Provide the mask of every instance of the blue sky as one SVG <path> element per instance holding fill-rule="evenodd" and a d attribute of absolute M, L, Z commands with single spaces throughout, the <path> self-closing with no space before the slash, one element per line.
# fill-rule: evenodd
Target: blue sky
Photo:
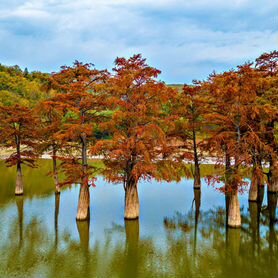
<path fill-rule="evenodd" d="M 61 65 L 69 65 L 75 60 L 94 63 L 98 69 L 112 68 L 114 60 L 118 55 L 128 57 L 136 53 L 141 53 L 147 59 L 148 63 L 162 71 L 160 79 L 168 83 L 189 83 L 193 79 L 205 79 L 213 70 L 220 71 L 227 70 L 249 60 L 253 60 L 262 53 L 278 49 L 278 0 L 272 0 L 117 0 L 0 0 L 0 63 L 10 65 L 17 64 L 30 70 L 57 71 Z"/>

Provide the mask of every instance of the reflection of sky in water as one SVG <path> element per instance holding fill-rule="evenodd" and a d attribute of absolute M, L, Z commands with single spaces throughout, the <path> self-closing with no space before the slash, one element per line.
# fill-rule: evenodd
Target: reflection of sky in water
<path fill-rule="evenodd" d="M 161 183 L 154 181 L 141 181 L 139 185 L 140 209 L 140 238 L 152 238 L 158 245 L 162 245 L 165 239 L 166 233 L 163 221 L 165 217 L 173 217 L 177 211 L 185 216 L 192 210 L 192 216 L 194 215 L 194 209 L 192 209 L 193 193 L 193 181 L 184 179 L 181 182 Z M 97 182 L 97 187 L 90 189 L 91 195 L 90 245 L 94 245 L 97 242 L 102 242 L 109 233 L 112 227 L 115 231 L 117 225 L 124 227 L 124 221 L 123 217 L 124 209 L 124 191 L 122 185 L 115 185 L 107 183 L 103 178 L 99 178 Z M 55 194 L 38 198 L 24 198 L 24 226 L 31 222 L 35 218 L 46 227 L 48 236 L 54 236 L 55 231 L 54 226 Z M 79 186 L 73 186 L 62 191 L 60 198 L 59 220 L 58 225 L 59 234 L 67 233 L 73 239 L 78 241 L 79 239 L 75 218 L 77 206 L 79 190 Z M 201 213 L 211 210 L 215 210 L 220 207 L 225 208 L 225 196 L 206 184 L 204 180 L 202 182 Z M 17 221 L 18 215 L 17 208 L 14 199 L 0 209 L 1 232 L 2 234 L 0 241 L 2 243 L 9 238 L 10 222 Z M 240 202 L 244 213 L 248 213 L 248 195 L 246 191 L 244 194 L 240 195 Z M 123 238 L 124 233 L 124 229 L 119 229 L 119 233 L 113 233 L 113 240 L 117 241 Z M 260 231 L 263 237 L 269 228 L 261 225 Z M 263 205 L 267 202 L 265 193 Z M 200 217 L 199 226 L 202 225 L 202 217 Z"/>
<path fill-rule="evenodd" d="M 215 277 L 219 278 L 238 277 L 243 273 L 248 273 L 245 277 L 254 277 L 255 273 L 260 277 L 274 277 L 278 271 L 277 259 L 278 255 L 277 223 L 271 231 L 267 211 L 261 212 L 259 245 L 256 240 L 257 234 L 255 217 L 250 222 L 248 191 L 240 196 L 243 226 L 241 230 L 229 229 L 227 233 L 225 227 L 225 196 L 207 184 L 202 179 L 201 204 L 198 226 L 195 231 L 195 211 L 193 181 L 184 179 L 180 182 L 163 183 L 142 181 L 139 185 L 140 209 L 140 241 L 138 237 L 138 222 L 129 222 L 125 227 L 124 214 L 124 193 L 123 186 L 110 184 L 99 177 L 95 188 L 91 188 L 91 208 L 90 233 L 88 238 L 86 222 L 78 226 L 75 220 L 77 209 L 79 186 L 64 189 L 60 195 L 58 226 L 58 235 L 55 231 L 55 198 L 53 180 L 43 175 L 50 169 L 51 161 L 43 161 L 38 169 L 25 170 L 25 197 L 14 197 L 14 171 L 8 170 L 0 165 L 0 276 L 15 277 L 99 277 Z M 22 233 L 20 235 L 19 210 L 23 207 Z M 262 206 L 267 206 L 267 193 Z M 88 240 L 91 247 L 87 254 Z M 171 227 L 167 223 L 174 223 L 175 228 Z"/>

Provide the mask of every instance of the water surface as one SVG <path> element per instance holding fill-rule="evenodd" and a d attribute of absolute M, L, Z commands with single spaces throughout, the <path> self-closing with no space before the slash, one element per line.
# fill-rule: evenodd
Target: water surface
<path fill-rule="evenodd" d="M 25 195 L 17 198 L 13 195 L 15 179 L 14 169 L 8 169 L 0 162 L 0 277 L 224 277 L 278 277 L 277 196 L 265 194 L 262 206 L 255 203 L 248 203 L 247 193 L 240 196 L 243 224 L 241 229 L 226 229 L 226 221 L 225 196 L 209 186 L 202 180 L 202 193 L 193 190 L 193 181 L 185 178 L 180 182 L 140 182 L 139 191 L 141 209 L 139 221 L 124 221 L 124 191 L 122 186 L 109 184 L 100 176 L 96 182 L 97 188 L 91 188 L 91 218 L 89 222 L 75 223 L 79 189 L 77 185 L 63 190 L 60 196 L 54 195 L 54 186 L 51 178 L 45 175 L 51 168 L 51 161 L 41 161 L 38 169 L 24 169 Z"/>

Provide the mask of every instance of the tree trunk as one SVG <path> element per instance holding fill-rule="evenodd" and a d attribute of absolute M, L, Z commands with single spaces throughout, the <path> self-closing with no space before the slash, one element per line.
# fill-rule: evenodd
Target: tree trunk
<path fill-rule="evenodd" d="M 82 133 L 81 137 L 82 149 L 82 165 L 83 167 L 87 167 L 88 162 L 87 161 L 87 137 L 85 133 Z"/>
<path fill-rule="evenodd" d="M 225 167 L 226 173 L 229 173 L 231 169 L 231 163 L 230 156 L 227 151 L 227 146 L 225 145 Z"/>
<path fill-rule="evenodd" d="M 228 220 L 229 212 L 230 196 L 231 196 L 230 192 L 226 191 L 228 192 L 225 192 L 225 213 L 226 219 L 225 223 L 227 227 L 228 225 Z"/>
<path fill-rule="evenodd" d="M 53 172 L 55 187 L 55 192 L 56 194 L 60 194 L 59 180 L 58 175 L 57 164 L 57 160 L 56 156 L 57 152 L 54 146 L 53 149 L 53 154 L 52 158 L 53 164 Z"/>
<path fill-rule="evenodd" d="M 270 164 L 269 175 L 268 188 L 268 192 L 275 193 L 277 193 L 278 191 L 278 160 L 272 160 Z"/>
<path fill-rule="evenodd" d="M 258 183 L 253 181 L 252 181 L 250 186 L 249 193 L 249 199 L 247 199 L 251 202 L 257 202 L 258 198 Z"/>
<path fill-rule="evenodd" d="M 89 187 L 87 183 L 83 181 L 80 187 L 79 200 L 78 205 L 78 209 L 77 213 L 76 220 L 80 221 L 84 220 L 88 220 L 90 217 L 90 198 Z"/>
<path fill-rule="evenodd" d="M 86 134 L 82 134 L 82 160 L 83 174 L 79 197 L 78 210 L 76 218 L 78 220 L 86 220 L 90 218 L 90 212 L 89 214 L 90 208 L 90 195 L 88 182 L 87 169 L 87 149 Z"/>
<path fill-rule="evenodd" d="M 16 180 L 15 195 L 23 195 L 23 178 L 21 164 L 19 161 L 17 164 L 17 175 Z"/>
<path fill-rule="evenodd" d="M 249 199 L 247 199 L 251 202 L 257 202 L 258 200 L 258 196 L 259 188 L 261 185 L 259 181 L 258 177 L 256 177 L 256 175 L 253 171 L 251 183 L 249 191 Z"/>
<path fill-rule="evenodd" d="M 17 134 L 15 137 L 16 146 L 17 158 L 17 175 L 16 180 L 15 195 L 23 195 L 23 189 L 24 185 L 23 184 L 23 180 L 21 164 L 21 159 L 20 142 L 20 138 Z"/>
<path fill-rule="evenodd" d="M 236 191 L 230 195 L 229 205 L 228 218 L 228 226 L 233 228 L 237 228 L 241 227 L 241 220 L 240 209 L 240 205 L 238 197 L 238 192 Z"/>
<path fill-rule="evenodd" d="M 125 211 L 124 218 L 127 219 L 132 220 L 130 219 L 135 219 L 139 218 L 139 199 L 137 186 L 137 182 L 132 179 L 129 179 L 126 184 L 125 193 Z"/>
<path fill-rule="evenodd" d="M 251 183 L 249 191 L 249 201 L 254 202 L 259 202 L 259 191 L 261 191 L 261 187 L 264 187 L 264 181 L 262 175 L 263 177 L 262 161 L 261 156 L 260 154 L 256 154 L 255 150 L 253 156 L 253 165 L 252 174 Z"/>
<path fill-rule="evenodd" d="M 195 162 L 194 178 L 194 189 L 201 189 L 201 181 L 200 174 L 200 170 L 198 162 L 197 163 Z"/>
<path fill-rule="evenodd" d="M 193 140 L 194 158 L 194 189 L 200 189 L 201 187 L 201 183 L 200 170 L 198 154 L 197 150 L 196 135 L 194 128 L 193 130 Z"/>

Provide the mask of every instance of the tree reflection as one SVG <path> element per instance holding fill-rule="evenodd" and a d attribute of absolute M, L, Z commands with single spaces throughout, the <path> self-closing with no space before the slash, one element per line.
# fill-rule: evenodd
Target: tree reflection
<path fill-rule="evenodd" d="M 201 201 L 201 190 L 199 189 L 194 189 L 194 193 L 195 209 L 195 217 L 194 234 L 194 256 L 196 255 L 197 239 L 198 223 L 200 211 Z"/>
<path fill-rule="evenodd" d="M 274 193 L 268 192 L 267 198 L 268 200 L 269 221 L 269 250 L 271 255 L 277 254 L 278 253 L 277 238 L 277 234 L 275 230 L 275 223 L 277 223 L 276 214 L 277 202 L 278 198 L 278 194 L 276 193 Z"/>
<path fill-rule="evenodd" d="M 1 246 L 0 277 L 36 277 L 41 274 L 45 277 L 184 277 L 242 277 L 242 273 L 246 277 L 274 277 L 278 271 L 277 259 L 278 255 L 276 218 L 275 214 L 277 198 L 270 196 L 268 200 L 268 207 L 260 207 L 260 203 L 250 203 L 249 211 L 242 211 L 243 229 L 227 229 L 225 223 L 225 208 L 221 207 L 205 211 L 201 209 L 201 198 L 200 191 L 194 191 L 195 198 L 194 207 L 184 214 L 177 212 L 171 217 L 166 217 L 164 221 L 164 229 L 161 234 L 146 234 L 146 230 L 140 231 L 139 221 L 126 221 L 121 224 L 112 224 L 110 229 L 105 229 L 102 239 L 98 241 L 92 236 L 90 222 L 86 221 L 76 223 L 77 234 L 60 229 L 58 234 L 58 226 L 59 199 L 55 199 L 55 231 L 39 218 L 26 218 L 23 226 L 23 198 L 19 197 L 16 201 L 18 210 L 18 216 L 15 221 L 8 222 L 9 240 L 4 239 L 0 241 Z M 18 236 L 24 244 L 18 245 Z M 55 232 L 55 244 L 53 244 L 53 237 Z"/>
<path fill-rule="evenodd" d="M 24 210 L 24 197 L 19 195 L 19 196 L 14 197 L 16 198 L 16 203 L 18 214 L 18 220 L 19 238 L 19 248 L 21 248 L 23 241 L 23 232 Z"/>
<path fill-rule="evenodd" d="M 139 263 L 140 258 L 138 253 L 139 251 L 139 221 L 137 220 L 125 220 L 125 225 L 126 243 L 126 247 L 125 266 L 123 276 L 126 277 L 137 277 L 138 275 Z"/>
<path fill-rule="evenodd" d="M 90 232 L 90 221 L 88 220 L 84 221 L 76 221 L 78 231 L 80 242 L 80 250 L 82 253 L 83 260 L 81 269 L 82 277 L 90 276 L 90 266 L 89 268 L 90 260 L 90 252 L 89 248 Z"/>
<path fill-rule="evenodd" d="M 277 244 L 277 229 L 273 221 L 275 212 L 270 210 L 276 210 L 277 199 L 269 198 L 269 208 L 270 212 L 268 221 L 262 222 L 260 219 L 262 203 L 250 203 L 249 213 L 242 211 L 243 221 L 243 225 L 242 229 L 233 229 L 226 226 L 226 211 L 230 203 L 226 202 L 226 210 L 220 207 L 210 211 L 200 212 L 199 218 L 196 216 L 197 208 L 194 216 L 190 210 L 187 214 L 176 213 L 173 217 L 164 219 L 164 226 L 166 230 L 168 239 L 166 256 L 169 255 L 169 271 L 183 275 L 185 277 L 241 277 L 243 273 L 248 277 L 268 277 L 275 276 L 278 270 L 277 259 L 278 255 Z M 194 230 L 193 245 L 191 240 Z M 260 225 L 264 226 L 260 232 Z M 198 239 L 199 245 L 195 244 Z M 186 225 L 186 229 L 182 228 Z M 254 244 L 257 246 L 255 250 Z"/>
<path fill-rule="evenodd" d="M 58 222 L 59 216 L 60 200 L 60 194 L 55 193 L 55 205 L 54 220 L 55 236 L 55 246 L 57 249 L 58 243 L 58 234 L 59 236 L 58 229 Z"/>

